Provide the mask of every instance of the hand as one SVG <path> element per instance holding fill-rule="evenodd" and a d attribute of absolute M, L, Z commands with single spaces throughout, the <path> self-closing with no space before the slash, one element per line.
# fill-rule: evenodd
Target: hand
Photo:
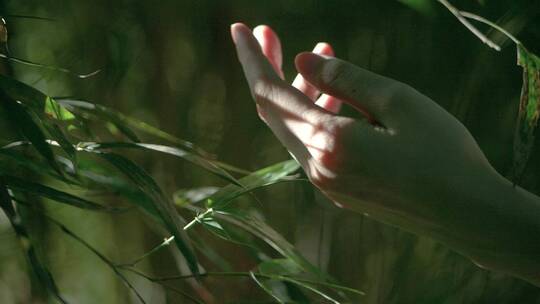
<path fill-rule="evenodd" d="M 540 266 L 537 258 L 540 250 L 536 238 L 540 233 L 540 206 L 538 197 L 518 188 L 512 188 L 511 184 L 494 170 L 467 129 L 456 119 L 430 99 L 407 85 L 375 74 L 338 59 L 311 53 L 300 53 L 295 60 L 296 68 L 303 78 L 301 91 L 283 81 L 281 69 L 281 52 L 278 39 L 268 28 L 255 31 L 259 43 L 248 27 L 238 23 L 231 26 L 231 33 L 252 94 L 256 102 L 260 115 L 278 138 L 300 163 L 313 184 L 337 204 L 356 211 L 370 214 L 377 219 L 420 234 L 431 236 L 487 266 L 520 276 L 537 283 Z M 336 110 L 316 100 L 319 91 L 325 93 L 322 98 L 339 105 L 338 99 L 358 110 L 365 119 L 355 119 L 339 116 Z"/>
<path fill-rule="evenodd" d="M 255 28 L 255 38 L 249 28 L 242 24 L 234 24 L 232 28 L 232 33 L 244 71 L 261 116 L 280 140 L 301 164 L 311 181 L 336 202 L 353 209 L 365 212 L 392 211 L 410 214 L 416 217 L 431 217 L 430 211 L 434 208 L 442 192 L 462 186 L 464 181 L 472 182 L 471 178 L 480 178 L 495 173 L 472 137 L 463 125 L 435 103 L 406 85 L 372 73 L 335 58 L 318 56 L 311 53 L 302 53 L 296 57 L 296 66 L 303 78 L 298 77 L 292 86 L 282 81 L 280 44 L 276 35 L 266 26 Z M 366 119 L 357 120 L 336 115 L 339 102 L 333 98 L 338 98 L 362 112 Z M 327 93 L 313 104 L 320 91 Z M 329 45 L 325 54 L 332 55 Z"/>

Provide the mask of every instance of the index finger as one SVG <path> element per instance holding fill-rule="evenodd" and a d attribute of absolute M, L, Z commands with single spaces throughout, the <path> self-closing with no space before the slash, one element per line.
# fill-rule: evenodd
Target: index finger
<path fill-rule="evenodd" d="M 315 123 L 323 118 L 327 118 L 333 114 L 315 105 L 312 101 L 299 91 L 283 81 L 275 72 L 268 60 L 264 55 L 259 44 L 248 27 L 240 23 L 236 23 L 231 26 L 231 33 L 236 46 L 238 57 L 242 66 L 253 96 L 260 106 L 264 108 L 272 107 L 278 109 L 276 115 L 278 115 L 283 111 L 298 114 L 302 119 L 312 123 Z"/>

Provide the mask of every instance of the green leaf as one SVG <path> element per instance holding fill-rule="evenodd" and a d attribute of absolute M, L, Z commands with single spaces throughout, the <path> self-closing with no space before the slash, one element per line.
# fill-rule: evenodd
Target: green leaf
<path fill-rule="evenodd" d="M 214 160 L 215 157 L 192 143 L 177 137 L 141 121 L 123 114 L 110 108 L 100 105 L 80 100 L 76 100 L 65 98 L 57 98 L 57 102 L 73 111 L 78 110 L 87 113 L 91 113 L 97 117 L 113 124 L 123 133 L 133 141 L 135 142 L 139 142 L 138 138 L 130 128 L 132 128 L 145 133 L 175 144 L 180 148 L 193 152 L 196 155 L 214 163 L 216 165 L 230 171 L 246 174 L 246 171 L 224 163 Z"/>
<path fill-rule="evenodd" d="M 98 74 L 101 70 L 97 70 L 87 74 L 77 74 L 65 68 L 47 65 L 34 62 L 24 59 L 14 57 L 6 55 L 7 54 L 0 53 L 0 58 L 2 58 L 6 59 L 11 62 L 23 65 L 44 69 L 46 69 L 58 72 L 66 73 L 78 78 L 83 79 L 94 76 L 94 75 Z"/>
<path fill-rule="evenodd" d="M 278 182 L 288 175 L 298 170 L 300 166 L 295 160 L 288 160 L 262 169 L 254 172 L 251 174 L 240 179 L 239 182 L 242 186 L 242 187 L 235 185 L 229 185 L 221 189 L 206 199 L 208 207 L 216 210 L 220 210 L 226 207 L 229 202 L 238 197 L 255 189 Z"/>
<path fill-rule="evenodd" d="M 55 101 L 51 97 L 47 96 L 45 102 L 45 113 L 56 119 L 61 120 L 70 120 L 75 119 L 75 116 L 69 111 L 65 108 L 61 106 Z"/>
<path fill-rule="evenodd" d="M 103 150 L 127 148 L 134 149 L 139 149 L 155 151 L 175 156 L 181 158 L 201 167 L 214 174 L 228 181 L 237 185 L 240 185 L 238 181 L 226 171 L 215 165 L 210 161 L 198 155 L 176 147 L 155 144 L 141 143 L 117 142 L 112 142 L 110 143 L 79 143 L 78 147 L 90 152 L 97 150 L 99 151 Z"/>
<path fill-rule="evenodd" d="M 296 264 L 298 269 L 300 269 L 318 279 L 332 281 L 329 275 L 323 272 L 311 263 L 291 244 L 280 234 L 267 224 L 259 219 L 243 214 L 237 210 L 233 212 L 223 211 L 213 211 L 214 216 L 231 223 L 251 233 L 258 238 L 265 242 L 284 257 Z"/>
<path fill-rule="evenodd" d="M 10 77 L 0 75 L 0 86 L 6 93 L 9 96 L 13 99 L 21 102 L 37 112 L 35 113 L 46 114 L 55 119 L 61 120 L 74 118 L 74 115 L 68 110 L 57 102 L 57 101 L 38 90 L 24 83 Z"/>
<path fill-rule="evenodd" d="M 195 274 L 199 274 L 199 268 L 197 258 L 192 250 L 187 236 L 182 228 L 185 224 L 185 220 L 179 215 L 172 202 L 168 200 L 152 177 L 141 168 L 130 160 L 120 155 L 111 153 L 105 153 L 103 152 L 98 154 L 118 169 L 130 179 L 139 189 L 145 193 L 152 199 L 155 210 L 162 220 L 168 230 L 175 238 L 175 243 L 180 251 L 185 257 L 191 271 Z"/>
<path fill-rule="evenodd" d="M 95 211 L 118 211 L 119 209 L 98 204 L 65 192 L 40 184 L 24 180 L 17 177 L 4 174 L 0 174 L 0 176 L 9 189 L 29 193 L 39 196 L 58 202 L 73 206 L 78 208 Z"/>
<path fill-rule="evenodd" d="M 284 304 L 289 302 L 288 296 L 286 294 L 283 294 L 285 290 L 278 287 L 282 287 L 282 284 L 276 286 L 272 283 L 276 283 L 274 281 L 266 279 L 259 279 L 255 273 L 251 272 L 249 272 L 250 277 L 252 278 L 254 282 L 277 302 L 277 303 Z"/>
<path fill-rule="evenodd" d="M 35 251 L 32 243 L 25 226 L 24 227 L 19 215 L 13 206 L 13 202 L 6 186 L 4 178 L 0 178 L 0 209 L 2 209 L 8 218 L 26 254 L 29 263 L 41 284 L 61 303 L 67 303 L 62 297 L 51 274 L 46 267 L 42 264 Z"/>
<path fill-rule="evenodd" d="M 75 154 L 72 146 L 69 141 L 53 120 L 65 120 L 62 118 L 69 118 L 74 117 L 74 115 L 50 97 L 36 89 L 26 84 L 9 77 L 0 75 L 0 87 L 3 92 L 1 99 L 10 99 L 20 104 L 25 106 L 25 111 L 30 117 L 30 112 L 37 116 L 33 118 L 29 117 L 34 121 L 34 125 L 42 125 L 44 130 L 48 132 L 52 139 L 56 140 L 68 155 L 73 158 Z M 17 125 L 23 124 L 19 121 L 14 123 Z M 7 113 L 13 113 L 9 111 Z M 44 149 L 42 147 L 38 149 Z"/>
<path fill-rule="evenodd" d="M 207 198 L 218 191 L 221 188 L 215 187 L 198 187 L 200 188 L 185 189 L 181 189 L 176 191 L 173 195 L 175 204 L 180 207 L 186 206 L 195 202 L 203 200 Z"/>
<path fill-rule="evenodd" d="M 28 155 L 24 153 L 10 149 L 0 148 L 0 171 L 7 172 L 13 169 L 15 165 L 24 167 L 30 170 L 36 174 L 45 174 L 56 179 L 64 182 L 69 183 L 70 181 L 63 176 L 60 175 L 54 171 L 44 162 L 40 159 L 32 158 Z"/>
<path fill-rule="evenodd" d="M 519 183 L 525 169 L 533 148 L 536 132 L 538 125 L 538 120 L 540 116 L 540 58 L 529 52 L 522 44 L 517 44 L 518 54 L 518 63 L 523 69 L 523 82 L 520 101 L 518 119 L 516 126 L 514 141 L 514 151 L 513 164 L 511 174 L 511 178 L 515 184 Z"/>
<path fill-rule="evenodd" d="M 213 218 L 211 217 L 204 217 L 200 219 L 202 225 L 208 230 L 219 237 L 225 240 L 231 241 L 233 240 L 227 230 L 218 222 Z"/>
<path fill-rule="evenodd" d="M 302 269 L 297 266 L 299 265 L 290 259 L 283 258 L 281 259 L 273 259 L 264 261 L 258 265 L 259 273 L 267 275 L 297 275 L 302 273 Z"/>
<path fill-rule="evenodd" d="M 4 90 L 0 89 L 0 98 L 7 113 L 9 113 L 8 118 L 13 126 L 20 131 L 21 135 L 31 142 L 33 146 L 44 158 L 55 171 L 62 175 L 60 168 L 55 160 L 53 151 L 50 146 L 46 141 L 46 138 L 41 128 L 35 121 L 29 112 L 26 106 L 16 101 L 6 94 Z M 0 79 L 4 76 L 0 75 Z"/>
<path fill-rule="evenodd" d="M 84 159 L 78 163 L 78 177 L 85 186 L 90 189 L 96 189 L 108 191 L 108 194 L 119 194 L 133 204 L 140 207 L 155 219 L 161 223 L 163 223 L 156 209 L 155 208 L 151 198 L 145 193 L 138 188 L 134 187 L 127 181 L 118 176 L 113 172 L 101 166 L 96 162 L 90 162 Z M 72 167 L 71 162 L 67 166 Z M 65 159 L 62 161 L 69 161 Z"/>

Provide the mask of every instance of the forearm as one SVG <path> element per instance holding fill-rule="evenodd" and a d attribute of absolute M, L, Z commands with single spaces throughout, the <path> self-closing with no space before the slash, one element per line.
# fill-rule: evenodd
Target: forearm
<path fill-rule="evenodd" d="M 327 193 L 334 201 L 351 210 L 369 215 L 378 220 L 417 234 L 432 237 L 471 259 L 480 266 L 492 270 L 506 273 L 526 280 L 540 287 L 540 198 L 518 187 L 514 187 L 509 181 L 496 174 L 491 174 L 487 177 L 482 173 L 480 177 L 460 178 L 441 186 L 439 190 L 430 189 L 435 193 L 425 198 L 431 202 L 403 202 L 400 206 L 417 206 L 414 208 L 395 208 L 396 204 L 386 206 L 380 203 L 361 200 L 356 196 L 348 196 L 341 193 Z M 416 208 L 420 205 L 429 207 L 424 209 Z"/>
<path fill-rule="evenodd" d="M 492 270 L 507 273 L 524 279 L 540 287 L 540 198 L 519 187 L 514 187 L 511 182 L 498 175 L 494 175 L 479 182 L 464 181 L 468 185 L 462 185 L 463 191 L 453 191 L 456 195 L 452 202 L 446 202 L 455 204 L 455 212 L 444 217 L 445 227 L 444 236 L 451 247 L 474 260 L 479 265 Z"/>

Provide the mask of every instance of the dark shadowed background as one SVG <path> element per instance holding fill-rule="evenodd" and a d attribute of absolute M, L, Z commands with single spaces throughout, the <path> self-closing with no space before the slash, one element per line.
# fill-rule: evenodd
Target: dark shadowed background
<path fill-rule="evenodd" d="M 165 0 L 161 1 L 95 0 L 91 1 L 41 0 L 37 1 L 4 1 L 0 8 L 8 23 L 10 55 L 36 62 L 63 67 L 82 74 L 101 69 L 97 76 L 81 79 L 53 71 L 3 62 L 3 70 L 53 96 L 72 96 L 112 107 L 199 145 L 223 161 L 251 171 L 289 158 L 289 154 L 258 118 L 229 36 L 230 23 L 241 21 L 253 27 L 259 24 L 271 25 L 281 37 L 284 50 L 284 69 L 287 79 L 292 80 L 295 74 L 293 60 L 297 53 L 311 49 L 319 40 L 332 43 L 337 56 L 365 68 L 411 85 L 439 103 L 467 126 L 493 165 L 502 173 L 507 173 L 511 164 L 512 140 L 522 81 L 521 70 L 516 64 L 516 47 L 506 38 L 479 24 L 503 49 L 497 52 L 485 46 L 436 1 L 357 1 L 276 0 L 272 1 Z M 279 184 L 258 192 L 262 204 L 258 206 L 266 221 L 298 247 L 313 263 L 326 270 L 346 285 L 366 291 L 366 296 L 356 298 L 353 303 L 540 303 L 540 290 L 519 280 L 481 270 L 468 261 L 437 243 L 378 223 L 366 217 L 336 208 L 306 183 Z M 40 238 L 39 246 L 63 294 L 74 303 L 137 303 L 135 299 L 103 263 L 81 246 L 37 218 L 30 229 Z M 53 205 L 43 207 L 115 260 L 130 260 L 161 241 L 140 214 L 98 215 Z M 538 1 L 455 0 L 454 5 L 497 22 L 519 38 L 533 52 L 540 54 L 540 6 Z M 49 303 L 29 272 L 24 258 L 6 219 L 0 216 L 0 303 Z M 188 163 L 159 155 L 128 152 L 150 172 L 167 192 L 204 186 L 223 186 L 224 182 Z M 214 303 L 271 303 L 270 299 L 248 278 L 218 278 L 206 279 L 207 290 L 215 299 Z M 228 262 L 231 270 L 249 270 L 256 265 L 248 249 L 207 235 L 202 241 L 216 249 Z M 187 299 L 133 275 L 132 280 L 150 303 L 187 303 Z M 149 274 L 164 275 L 176 273 L 175 255 L 165 249 L 145 261 L 142 266 Z M 540 157 L 534 152 L 523 182 L 525 188 L 540 194 Z M 10 17 L 9 14 L 48 17 L 55 21 Z M 244 197 L 235 206 L 254 203 Z M 181 288 L 187 283 L 176 282 Z"/>

